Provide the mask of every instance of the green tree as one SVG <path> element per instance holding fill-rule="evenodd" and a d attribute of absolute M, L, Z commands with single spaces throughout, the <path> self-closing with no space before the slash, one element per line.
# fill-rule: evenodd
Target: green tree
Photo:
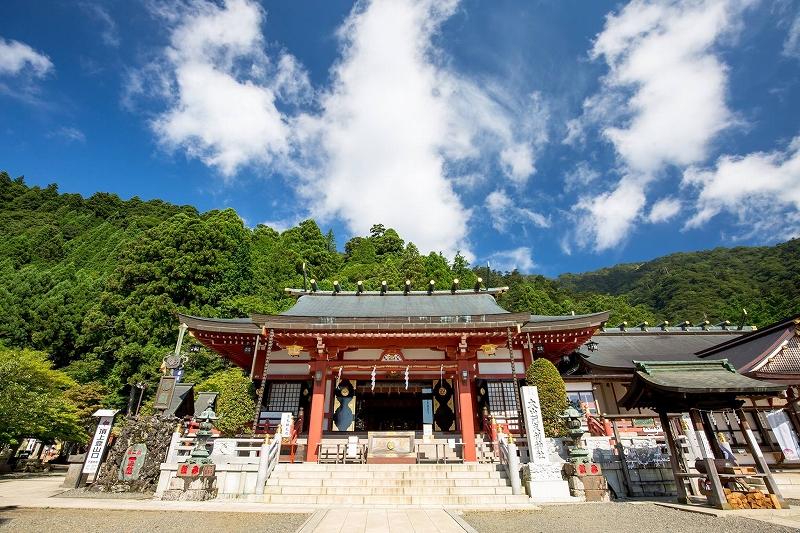
<path fill-rule="evenodd" d="M 399 269 L 401 276 L 403 285 L 407 279 L 411 281 L 412 289 L 417 290 L 424 290 L 429 280 L 426 275 L 425 263 L 417 247 L 413 243 L 409 242 L 406 247 L 401 257 L 399 265 Z"/>
<path fill-rule="evenodd" d="M 566 426 L 563 420 L 558 416 L 569 406 L 564 381 L 555 366 L 548 359 L 540 358 L 533 362 L 526 371 L 526 383 L 530 386 L 537 386 L 545 434 L 548 437 L 566 436 Z"/>
<path fill-rule="evenodd" d="M 84 385 L 78 384 L 73 386 L 65 391 L 64 395 L 75 405 L 77 418 L 80 424 L 87 433 L 92 433 L 97 425 L 97 419 L 92 415 L 99 409 L 103 407 L 102 403 L 108 392 L 107 388 L 98 382 L 93 382 Z"/>
<path fill-rule="evenodd" d="M 435 281 L 435 288 L 438 290 L 445 290 L 450 288 L 454 277 L 450 269 L 450 266 L 446 258 L 440 253 L 431 252 L 423 258 L 427 280 L 424 286 L 418 288 L 425 291 L 431 279 Z"/>
<path fill-rule="evenodd" d="M 374 241 L 376 253 L 379 257 L 390 256 L 397 256 L 403 253 L 404 247 L 404 241 L 399 236 L 396 230 L 389 228 L 379 236 L 369 238 Z"/>
<path fill-rule="evenodd" d="M 226 438 L 245 433 L 251 433 L 251 428 L 247 425 L 252 423 L 255 406 L 253 385 L 248 377 L 244 376 L 238 368 L 215 373 L 206 380 L 196 386 L 195 390 L 199 392 L 219 392 L 216 414 L 221 417 L 214 425 Z"/>
<path fill-rule="evenodd" d="M 376 263 L 377 259 L 375 244 L 371 239 L 359 237 L 353 237 L 346 243 L 345 248 L 347 255 L 348 264 L 355 263 L 365 265 Z"/>
<path fill-rule="evenodd" d="M 520 284 L 510 288 L 508 293 L 505 298 L 509 310 L 515 312 L 529 312 L 533 315 L 546 315 L 553 316 L 562 314 L 563 310 L 562 306 L 552 300 L 547 292 L 543 289 L 539 288 L 532 284 Z"/>
<path fill-rule="evenodd" d="M 52 365 L 44 353 L 28 350 L 13 350 L 0 346 L 0 443 L 9 444 L 17 444 L 24 438 L 35 438 L 50 444 L 56 440 L 85 443 L 89 437 L 78 419 L 77 409 L 64 392 L 76 384 L 62 372 L 52 369 Z"/>
<path fill-rule="evenodd" d="M 473 288 L 478 276 L 469 267 L 469 263 L 462 255 L 459 250 L 455 256 L 451 267 L 452 277 L 459 280 L 459 289 L 471 289 Z"/>

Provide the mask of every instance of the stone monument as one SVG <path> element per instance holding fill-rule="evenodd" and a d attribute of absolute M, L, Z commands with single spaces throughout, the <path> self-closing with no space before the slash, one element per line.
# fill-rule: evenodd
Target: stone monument
<path fill-rule="evenodd" d="M 538 388 L 534 386 L 522 386 L 521 390 L 530 459 L 529 463 L 524 465 L 522 471 L 522 481 L 528 494 L 532 501 L 543 502 L 572 502 L 576 500 L 571 497 L 569 486 L 562 476 L 562 466 L 560 462 L 551 460 L 545 435 L 538 392 Z"/>

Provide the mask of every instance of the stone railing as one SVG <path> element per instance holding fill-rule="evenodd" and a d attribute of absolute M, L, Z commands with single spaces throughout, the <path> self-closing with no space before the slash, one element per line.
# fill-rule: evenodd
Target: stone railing
<path fill-rule="evenodd" d="M 279 460 L 282 441 L 281 434 L 277 431 L 274 437 L 267 436 L 263 438 L 235 438 L 231 439 L 217 438 L 210 439 L 208 444 L 211 448 L 209 458 L 216 466 L 218 497 L 228 497 L 247 494 L 263 494 L 266 481 L 274 470 Z M 161 464 L 161 472 L 155 496 L 158 500 L 170 484 L 170 480 L 176 476 L 179 464 L 187 461 L 196 442 L 196 438 L 183 436 L 177 432 L 173 436 L 166 462 Z"/>
<path fill-rule="evenodd" d="M 520 463 L 516 445 L 510 436 L 498 431 L 497 451 L 498 449 L 500 462 L 503 466 L 506 472 L 512 487 L 512 492 L 515 496 L 521 494 Z"/>

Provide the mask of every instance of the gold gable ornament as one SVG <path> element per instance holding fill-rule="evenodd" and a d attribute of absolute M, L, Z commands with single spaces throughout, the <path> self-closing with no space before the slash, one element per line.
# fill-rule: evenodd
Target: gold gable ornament
<path fill-rule="evenodd" d="M 289 356 L 293 357 L 297 357 L 299 356 L 301 351 L 302 351 L 302 346 L 294 344 L 290 345 L 287 345 L 285 348 Z"/>
<path fill-rule="evenodd" d="M 484 352 L 484 354 L 491 356 L 496 354 L 497 345 L 496 345 L 488 343 L 483 345 L 479 348 Z"/>

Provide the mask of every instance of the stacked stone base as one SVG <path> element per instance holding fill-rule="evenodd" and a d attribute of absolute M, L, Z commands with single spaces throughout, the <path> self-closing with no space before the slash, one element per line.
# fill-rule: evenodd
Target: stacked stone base
<path fill-rule="evenodd" d="M 607 481 L 603 475 L 600 466 L 595 463 L 582 463 L 578 464 L 570 463 L 565 463 L 563 467 L 571 495 L 587 502 L 606 502 L 610 501 L 610 494 Z"/>
<path fill-rule="evenodd" d="M 190 478 L 184 477 L 170 479 L 169 489 L 164 492 L 160 499 L 170 501 L 203 501 L 215 499 L 218 493 L 216 476 Z"/>
<path fill-rule="evenodd" d="M 541 503 L 561 503 L 578 501 L 571 495 L 569 484 L 563 479 L 561 464 L 552 462 L 546 463 L 530 463 L 523 466 L 522 481 L 526 491 L 532 502 Z"/>

